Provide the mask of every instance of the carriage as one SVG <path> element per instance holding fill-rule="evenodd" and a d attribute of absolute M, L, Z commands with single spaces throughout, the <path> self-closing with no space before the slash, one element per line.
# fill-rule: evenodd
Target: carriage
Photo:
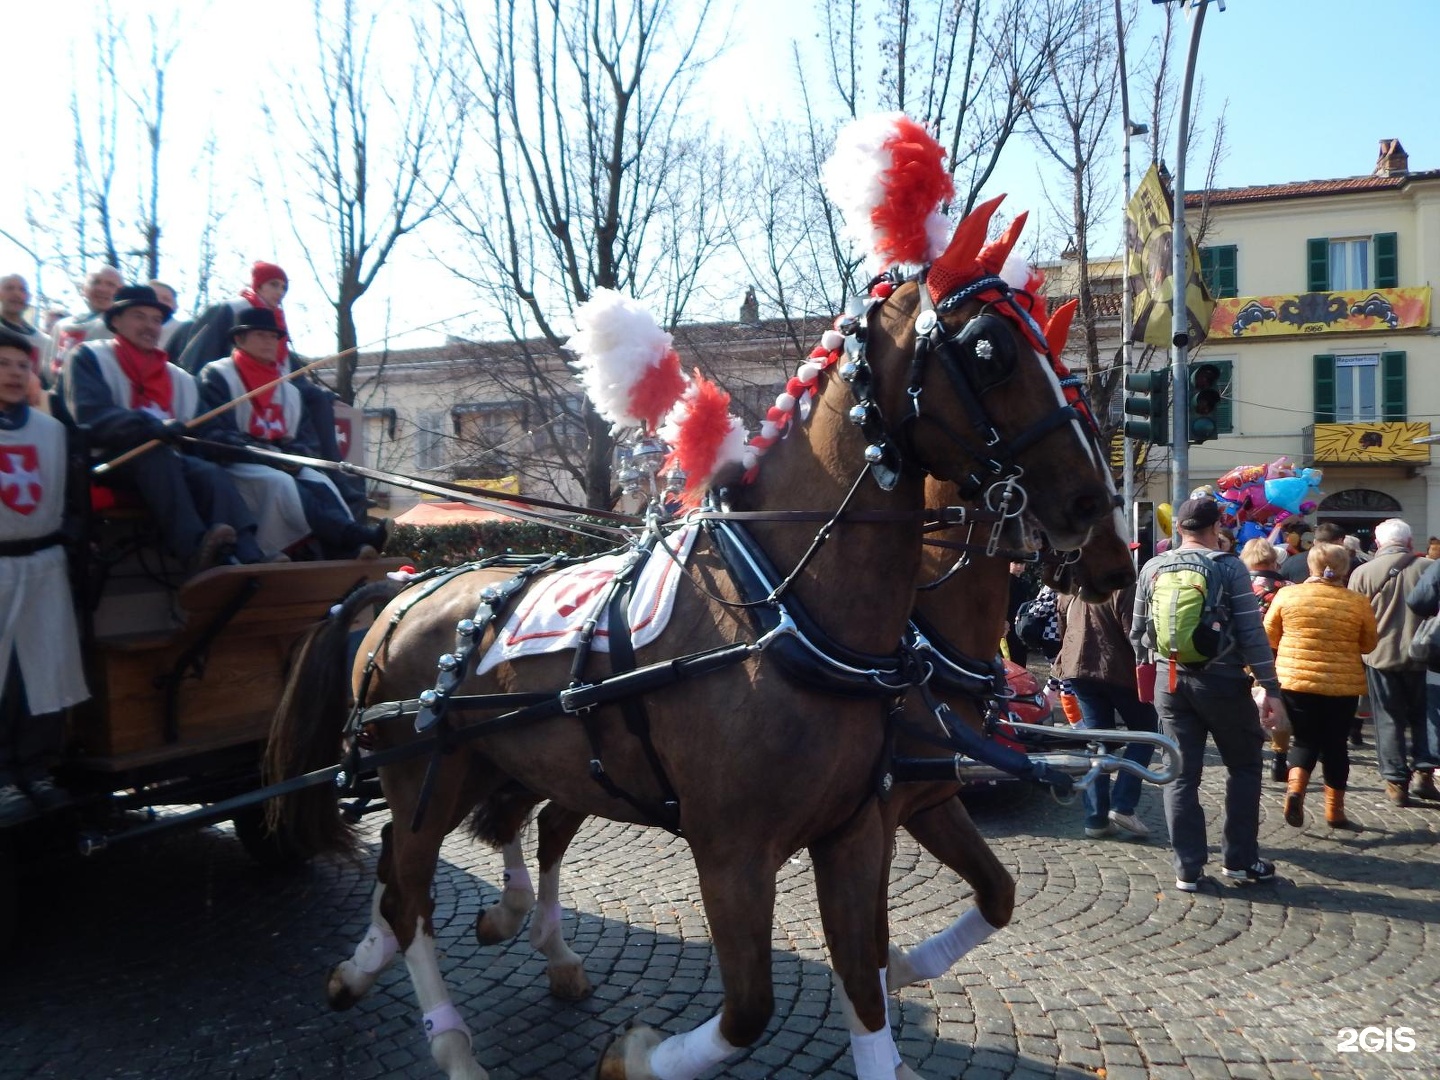
<path fill-rule="evenodd" d="M 290 562 L 216 567 L 193 576 L 158 547 L 154 520 L 136 504 L 117 501 L 97 487 L 81 515 L 83 541 L 74 545 L 71 577 L 79 609 L 82 652 L 91 699 L 68 710 L 65 752 L 55 774 L 66 799 L 34 820 L 0 831 L 0 946 L 13 934 L 21 878 L 34 863 L 76 854 L 92 855 L 173 829 L 232 821 L 240 843 L 261 864 L 273 866 L 293 861 L 292 853 L 265 830 L 260 761 L 294 640 L 349 592 L 398 568 L 400 560 Z M 71 478 L 84 491 L 83 458 Z"/>

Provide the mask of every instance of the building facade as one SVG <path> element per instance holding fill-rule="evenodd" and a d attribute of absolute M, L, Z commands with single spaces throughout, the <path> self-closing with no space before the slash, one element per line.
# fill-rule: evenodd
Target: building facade
<path fill-rule="evenodd" d="M 1433 464 L 1427 438 L 1440 408 L 1440 333 L 1434 322 L 1431 285 L 1440 275 L 1440 170 L 1413 172 L 1398 140 L 1383 140 L 1379 159 L 1371 175 L 1191 193 L 1186 196 L 1187 214 L 1202 213 L 1207 223 L 1201 250 L 1202 269 L 1218 302 L 1206 342 L 1191 354 L 1191 364 L 1214 363 L 1221 371 L 1222 400 L 1215 414 L 1219 438 L 1190 448 L 1191 485 L 1212 482 L 1236 465 L 1285 458 L 1324 469 L 1323 500 L 1312 519 L 1335 521 L 1364 537 L 1384 517 L 1403 517 L 1420 537 L 1440 534 L 1440 466 Z M 1150 480 L 1148 498 L 1166 501 L 1166 481 L 1161 476 Z"/>

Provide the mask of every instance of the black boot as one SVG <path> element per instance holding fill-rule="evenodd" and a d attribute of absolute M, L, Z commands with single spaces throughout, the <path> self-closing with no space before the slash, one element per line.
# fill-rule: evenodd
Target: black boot
<path fill-rule="evenodd" d="M 1276 782 L 1283 783 L 1288 782 L 1289 770 L 1286 753 L 1276 751 L 1273 756 L 1271 771 L 1271 779 Z"/>

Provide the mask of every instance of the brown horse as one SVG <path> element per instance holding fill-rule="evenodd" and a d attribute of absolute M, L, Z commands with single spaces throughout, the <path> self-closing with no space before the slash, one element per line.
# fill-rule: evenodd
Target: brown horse
<path fill-rule="evenodd" d="M 975 907 L 909 954 L 890 949 L 886 978 L 892 990 L 939 975 L 938 958 L 948 970 L 967 950 L 1010 922 L 1014 907 L 1015 882 L 971 820 L 954 783 L 897 783 L 883 809 L 887 824 L 905 828 L 928 851 L 972 886 Z M 987 553 L 970 528 L 936 532 L 926 544 L 922 579 L 937 586 L 917 592 L 915 609 L 936 648 L 982 678 L 1003 634 L 1009 587 L 1008 563 L 1018 552 Z M 568 1001 L 585 997 L 591 990 L 581 962 L 560 934 L 559 869 L 563 855 L 585 818 L 550 802 L 538 817 L 539 898 L 530 929 L 531 944 L 545 955 L 552 993 Z M 1073 558 L 1053 552 L 1041 563 L 1047 584 L 1095 602 L 1134 582 L 1134 569 L 1119 513 L 1101 525 Z M 482 944 L 497 944 L 513 937 L 537 903 L 518 837 L 501 837 L 505 861 L 504 888 L 498 902 L 480 914 L 475 931 Z M 978 697 L 954 690 L 939 695 L 958 717 L 978 731 L 983 719 Z M 928 505 L 949 506 L 961 499 L 955 485 L 931 480 L 926 487 Z M 899 754 L 936 755 L 936 748 L 901 736 L 896 745 Z M 909 715 L 928 718 L 928 707 L 914 694 L 906 704 Z M 888 939 L 888 928 L 882 924 L 879 934 Z"/>
<path fill-rule="evenodd" d="M 821 914 L 836 971 L 855 1010 L 857 1076 L 894 1077 L 875 930 L 884 901 L 889 841 L 873 782 L 885 739 L 886 701 L 829 695 L 788 678 L 757 639 L 730 568 L 707 533 L 697 542 L 665 634 L 636 657 L 640 665 L 729 650 L 745 660 L 645 697 L 654 754 L 629 733 L 620 708 L 604 702 L 585 721 L 566 716 L 490 729 L 478 724 L 447 752 L 383 767 L 380 778 L 391 815 L 368 936 L 331 978 L 332 1004 L 350 1004 L 398 948 L 410 969 L 436 1062 L 452 1077 L 483 1077 L 464 1025 L 448 998 L 435 956 L 430 886 L 442 841 L 479 803 L 549 799 L 573 812 L 647 824 L 670 790 L 678 799 L 681 825 L 694 857 L 725 992 L 723 1012 L 699 1029 L 661 1042 L 655 1033 L 633 1029 L 604 1056 L 603 1077 L 692 1077 L 759 1038 L 771 1014 L 770 947 L 776 871 L 800 847 L 812 852 Z M 866 355 L 842 379 L 822 378 L 810 416 L 771 451 L 753 484 L 736 490 L 732 510 L 759 514 L 750 531 L 774 567 L 793 568 L 787 598 L 846 657 L 890 658 L 905 629 L 921 562 L 924 476 L 999 483 L 991 499 L 1019 498 L 1056 542 L 1073 548 L 1113 511 L 1113 489 L 1099 444 L 1008 306 L 1009 287 L 979 271 L 933 307 L 922 284 L 903 282 L 852 331 L 865 337 Z M 454 651 L 457 623 L 474 619 L 486 589 L 502 585 L 511 572 L 492 568 L 454 575 L 424 595 L 404 594 L 387 607 L 362 644 L 350 686 L 361 704 L 408 701 L 433 684 L 436 658 Z M 357 600 L 319 629 L 299 661 L 272 734 L 272 759 L 287 776 L 338 750 L 345 695 L 336 646 Z M 544 656 L 505 663 L 483 678 L 460 672 L 468 694 L 555 694 L 579 679 L 582 690 L 604 676 L 598 664 L 572 674 L 570 657 Z M 287 810 L 291 836 L 340 850 L 354 840 L 340 825 L 332 796 L 292 801 Z M 765 516 L 782 509 L 824 516 L 842 509 L 820 544 L 810 530 Z M 376 722 L 367 733 L 381 751 L 417 740 L 409 722 Z M 953 267 L 973 267 L 976 243 L 941 257 Z M 917 315 L 930 357 L 916 361 Z M 592 762 L 602 759 L 609 786 L 597 784 Z M 880 664 L 872 681 L 887 683 L 897 672 Z"/>

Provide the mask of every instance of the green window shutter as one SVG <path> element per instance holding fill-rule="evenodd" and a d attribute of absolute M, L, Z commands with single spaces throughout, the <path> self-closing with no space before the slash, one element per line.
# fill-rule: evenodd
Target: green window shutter
<path fill-rule="evenodd" d="M 1335 361 L 1333 355 L 1315 355 L 1313 359 L 1314 371 L 1314 423 L 1335 423 L 1336 396 L 1335 373 Z"/>
<path fill-rule="evenodd" d="M 1218 385 L 1221 395 L 1221 399 L 1214 413 L 1214 417 L 1218 434 L 1228 434 L 1234 432 L 1233 413 L 1233 393 L 1232 388 L 1233 362 L 1229 360 L 1205 361 L 1212 364 L 1220 370 Z"/>
<path fill-rule="evenodd" d="M 1375 234 L 1373 240 L 1375 264 L 1375 288 L 1395 288 L 1399 286 L 1398 260 L 1398 235 L 1394 233 Z"/>
<path fill-rule="evenodd" d="M 1406 352 L 1386 352 L 1381 354 L 1382 400 L 1382 409 L 1381 418 L 1385 421 L 1405 421 L 1407 412 L 1406 387 Z"/>
<path fill-rule="evenodd" d="M 1238 296 L 1237 279 L 1237 249 L 1235 245 L 1208 246 L 1201 249 L 1201 273 L 1207 287 L 1215 300 Z"/>
<path fill-rule="evenodd" d="M 1328 291 L 1330 279 L 1329 274 L 1329 238 L 1307 239 L 1307 281 L 1306 292 L 1319 292 Z"/>

